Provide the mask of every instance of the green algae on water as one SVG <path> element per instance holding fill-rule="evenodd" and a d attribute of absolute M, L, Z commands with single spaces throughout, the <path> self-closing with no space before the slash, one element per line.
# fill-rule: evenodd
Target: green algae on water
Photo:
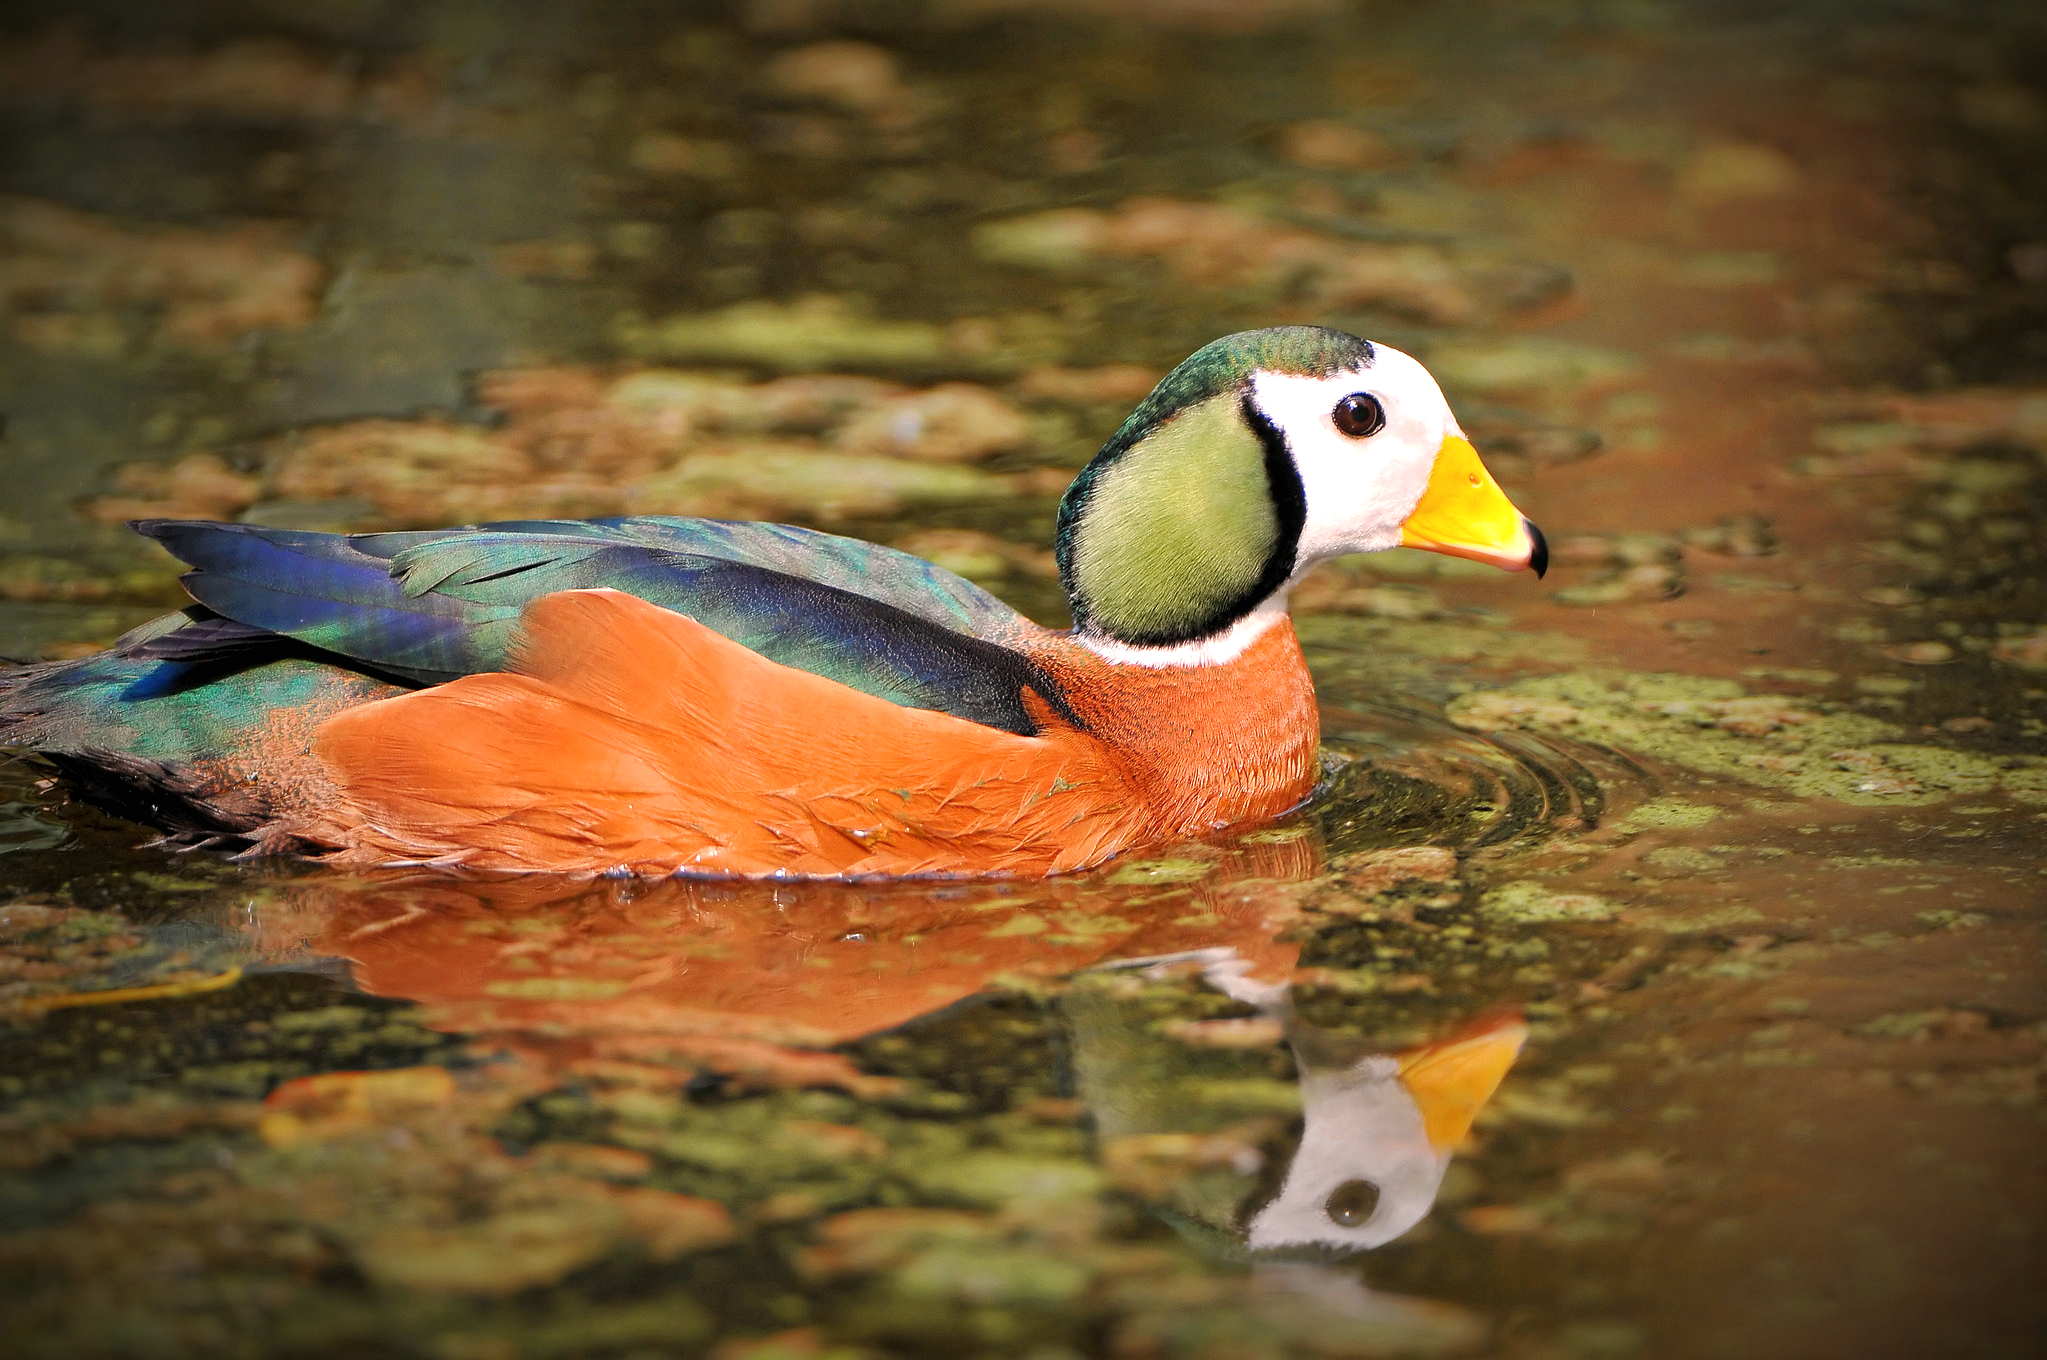
<path fill-rule="evenodd" d="M 1905 729 L 1884 720 L 1775 695 L 1751 695 L 1734 681 L 1672 674 L 1585 671 L 1533 679 L 1459 697 L 1448 705 L 1450 721 L 1475 732 L 1519 728 L 1560 732 L 1666 761 L 1703 773 L 1857 805 L 1930 805 L 1958 795 L 1977 796 L 2000 789 L 2024 801 L 2047 801 L 2047 758 L 1991 755 L 1901 741 Z"/>
<path fill-rule="evenodd" d="M 1674 797 L 1658 797 L 1632 810 L 1616 824 L 1616 829 L 1624 831 L 1640 831 L 1652 829 L 1689 829 L 1704 825 L 1720 815 L 1720 809 L 1704 804 L 1694 803 Z"/>
<path fill-rule="evenodd" d="M 1480 913 L 1489 919 L 1518 924 L 1534 924 L 1566 921 L 1603 922 L 1615 919 L 1616 909 L 1606 899 L 1591 894 L 1558 892 L 1539 882 L 1523 880 L 1502 885 L 1485 893 L 1480 900 Z"/>

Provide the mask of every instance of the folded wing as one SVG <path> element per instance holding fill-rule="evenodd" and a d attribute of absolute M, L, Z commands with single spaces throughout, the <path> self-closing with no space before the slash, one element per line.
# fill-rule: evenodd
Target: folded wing
<path fill-rule="evenodd" d="M 612 520 L 518 522 L 460 530 L 347 536 L 202 521 L 145 521 L 136 526 L 193 568 L 183 581 L 205 612 L 183 625 L 136 640 L 129 655 L 173 661 L 213 660 L 287 638 L 378 675 L 421 686 L 505 668 L 522 611 L 535 600 L 562 591 L 612 588 L 685 616 L 763 657 L 904 707 L 933 710 L 1009 732 L 1035 732 L 1027 691 L 1063 712 L 1056 684 L 1007 642 L 1033 626 L 990 594 L 948 571 L 898 550 L 787 526 L 644 517 Z"/>

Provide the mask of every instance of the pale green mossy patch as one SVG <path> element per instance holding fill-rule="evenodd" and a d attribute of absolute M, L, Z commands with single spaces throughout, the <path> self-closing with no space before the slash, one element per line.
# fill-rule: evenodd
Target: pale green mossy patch
<path fill-rule="evenodd" d="M 864 457 L 820 450 L 793 441 L 756 447 L 740 453 L 703 453 L 686 457 L 670 469 L 654 474 L 642 484 L 641 495 L 650 504 L 694 504 L 721 495 L 773 505 L 783 514 L 807 514 L 828 518 L 891 513 L 907 502 L 930 505 L 1002 500 L 1015 494 L 1015 483 L 1007 477 L 970 467 L 883 457 Z"/>
<path fill-rule="evenodd" d="M 281 1034 L 350 1030 L 358 1028 L 375 1019 L 374 1015 L 359 1007 L 338 1005 L 310 1010 L 283 1013 L 270 1022 L 273 1029 Z"/>
<path fill-rule="evenodd" d="M 616 340 L 629 354 L 666 359 L 752 365 L 788 372 L 814 372 L 835 369 L 896 373 L 970 372 L 1010 374 L 1035 363 L 1056 362 L 1064 355 L 1060 329 L 1053 317 L 1019 312 L 991 319 L 968 319 L 948 325 L 877 317 L 866 299 L 857 295 L 810 294 L 785 303 L 756 298 L 707 312 L 678 314 L 655 320 L 629 315 L 613 326 Z"/>
<path fill-rule="evenodd" d="M 2047 761 L 2035 764 L 2031 763 L 2005 771 L 2000 781 L 2001 788 L 2009 796 L 2022 802 L 2033 804 L 2047 804 Z"/>
<path fill-rule="evenodd" d="M 1559 892 L 1537 881 L 1522 880 L 1502 885 L 1485 893 L 1479 903 L 1480 913 L 1492 920 L 1520 924 L 1540 924 L 1564 921 L 1604 922 L 1615 919 L 1616 910 L 1608 900 L 1592 894 Z"/>
<path fill-rule="evenodd" d="M 707 1310 L 686 1296 L 671 1293 L 653 1299 L 624 1302 L 607 1299 L 594 1306 L 578 1302 L 564 1305 L 539 1322 L 526 1318 L 492 1327 L 462 1328 L 436 1336 L 431 1354 L 450 1356 L 480 1356 L 511 1355 L 542 1358 L 586 1354 L 595 1349 L 641 1354 L 697 1344 L 713 1331 L 715 1324 Z M 455 1314 L 467 1323 L 474 1315 Z M 495 1243 L 485 1251 L 503 1250 Z M 810 1352 L 823 1358 L 827 1352 Z"/>
<path fill-rule="evenodd" d="M 1887 1013 L 1852 1027 L 1850 1033 L 1863 1038 L 1897 1040 L 1917 1043 L 1924 1042 L 1954 1027 L 1956 1012 L 1944 1009 Z"/>
<path fill-rule="evenodd" d="M 1950 909 L 1936 909 L 1915 913 L 1915 921 L 1931 930 L 1958 932 L 1980 929 L 1991 919 L 1984 913 Z"/>
<path fill-rule="evenodd" d="M 1557 633 L 1503 633 L 1499 630 L 1451 623 L 1403 622 L 1390 625 L 1383 634 L 1387 643 L 1437 661 L 1481 661 L 1570 665 L 1582 660 L 1587 651 L 1584 641 Z"/>
<path fill-rule="evenodd" d="M 976 1206 L 996 1208 L 1015 1203 L 1035 1204 L 1087 1201 L 1100 1192 L 1104 1180 L 1098 1169 L 1078 1159 L 1041 1157 L 991 1151 L 973 1153 L 906 1168 L 914 1184 L 926 1194 L 942 1200 L 955 1200 Z"/>
<path fill-rule="evenodd" d="M 1772 679 L 1802 685 L 1823 687 L 1837 683 L 1840 678 L 1839 673 L 1831 669 L 1815 668 L 1748 667 L 1742 674 L 1755 679 Z"/>
<path fill-rule="evenodd" d="M 1089 1265 L 1065 1259 L 1041 1247 L 1007 1247 L 982 1241 L 942 1242 L 913 1256 L 888 1280 L 893 1293 L 929 1306 L 968 1301 L 1012 1307 L 1053 1308 L 1069 1305 L 1092 1285 L 1096 1273 Z M 789 1356 L 814 1355 L 816 1351 L 790 1352 Z M 848 1356 L 870 1353 L 848 1351 Z"/>
<path fill-rule="evenodd" d="M 1634 809 L 1618 822 L 1617 829 L 1624 831 L 1643 831 L 1653 829 L 1688 829 L 1704 825 L 1720 815 L 1720 809 L 1671 797 L 1661 797 L 1649 801 Z"/>
<path fill-rule="evenodd" d="M 1155 860 L 1132 862 L 1117 869 L 1108 878 L 1109 884 L 1118 886 L 1173 883 L 1197 881 L 1210 875 L 1216 867 L 1212 862 L 1181 858 L 1167 858 Z"/>
<path fill-rule="evenodd" d="M 1228 1077 L 1202 1077 L 1190 1075 L 1177 1078 L 1181 1086 L 1175 1097 L 1186 1109 L 1202 1111 L 1213 1126 L 1220 1127 L 1231 1121 L 1267 1116 L 1292 1117 L 1301 1113 L 1300 1087 L 1295 1082 L 1252 1076 Z"/>
<path fill-rule="evenodd" d="M 1716 871 L 1722 867 L 1722 861 L 1715 855 L 1692 847 L 1680 846 L 1667 846 L 1650 851 L 1645 857 L 1646 863 L 1659 870 L 1671 872 L 1704 873 Z"/>
<path fill-rule="evenodd" d="M 671 358 L 753 363 L 789 371 L 810 371 L 844 365 L 882 368 L 932 366 L 946 355 L 945 329 L 926 322 L 881 320 L 852 299 L 817 294 L 785 304 L 762 300 L 745 301 L 711 312 L 675 315 L 656 322 L 630 321 L 618 326 L 618 338 L 629 352 Z"/>
<path fill-rule="evenodd" d="M 1457 342 L 1429 347 L 1427 362 L 1446 387 L 1489 394 L 1508 392 L 1548 392 L 1614 385 L 1634 377 L 1641 369 L 1641 361 L 1619 351 L 1547 337 L 1517 337 L 1493 340 Z"/>
<path fill-rule="evenodd" d="M 1671 914 L 1646 915 L 1635 923 L 1670 934 L 1692 934 L 1719 931 L 1763 922 L 1767 919 L 1761 911 L 1749 906 L 1731 905 L 1691 912 Z"/>
<path fill-rule="evenodd" d="M 1679 675 L 1589 671 L 1527 680 L 1508 687 L 1461 696 L 1447 707 L 1452 722 L 1476 732 L 1520 728 L 1559 732 L 1649 756 L 1711 775 L 1859 805 L 1938 803 L 1954 796 L 1979 796 L 1999 790 L 2024 801 L 2047 801 L 2047 760 L 2028 756 L 1993 756 L 1902 741 L 1904 730 L 1893 723 L 1777 695 L 1751 695 L 1733 681 Z"/>
<path fill-rule="evenodd" d="M 1341 664 L 1339 659 L 1326 654 L 1329 649 L 1353 648 L 1369 656 L 1373 675 L 1383 675 L 1401 654 L 1434 662 L 1567 666 L 1582 664 L 1590 652 L 1585 641 L 1560 633 L 1506 630 L 1449 621 L 1413 621 L 1338 615 L 1308 615 L 1296 618 L 1295 626 L 1304 643 L 1316 649 L 1316 672 Z"/>
<path fill-rule="evenodd" d="M 1255 845 L 1268 844 L 1287 844 L 1308 839 L 1311 833 L 1305 826 L 1283 826 L 1269 828 L 1237 837 L 1238 843 Z"/>

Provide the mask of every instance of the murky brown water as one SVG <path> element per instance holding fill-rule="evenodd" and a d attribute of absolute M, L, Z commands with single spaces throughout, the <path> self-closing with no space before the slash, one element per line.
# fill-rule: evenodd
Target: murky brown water
<path fill-rule="evenodd" d="M 707 513 L 794 519 L 913 547 L 1056 619 L 1046 551 L 1056 491 L 1160 370 L 1219 332 L 1292 320 L 1338 324 L 1422 354 L 1516 499 L 1549 531 L 1559 567 L 1543 585 L 1401 553 L 1329 567 L 1296 602 L 1323 703 L 1329 785 L 1287 824 L 1050 884 L 752 887 L 372 878 L 158 851 L 17 763 L 0 767 L 0 1322 L 19 1354 L 554 1356 L 1095 1356 L 1907 1357 L 2037 1355 L 2043 1330 L 2043 903 L 2047 903 L 2047 88 L 2047 33 L 2029 7 L 1460 4 L 758 0 L 748 5 L 239 4 L 8 11 L 0 44 L 0 654 L 83 652 L 179 599 L 172 564 L 117 526 L 159 512 L 321 527 L 395 527 L 536 514 Z"/>

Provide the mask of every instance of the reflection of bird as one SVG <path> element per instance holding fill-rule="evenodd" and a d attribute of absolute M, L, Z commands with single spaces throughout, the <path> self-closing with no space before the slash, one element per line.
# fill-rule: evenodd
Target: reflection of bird
<path fill-rule="evenodd" d="M 1332 330 L 1291 326 L 1222 338 L 1183 362 L 1130 416 L 1065 494 L 1056 544 L 1076 630 L 1045 631 L 961 578 L 890 548 L 779 526 L 653 517 L 343 536 L 236 525 L 155 520 L 138 526 L 194 568 L 184 579 L 198 606 L 133 632 L 110 652 L 0 679 L 0 741 L 41 751 L 98 794 L 180 831 L 241 836 L 262 847 L 332 849 L 344 861 L 572 871 L 830 875 L 1055 871 L 1095 864 L 1127 848 L 1270 817 L 1301 800 L 1317 776 L 1313 691 L 1285 610 L 1288 587 L 1320 559 L 1403 543 L 1541 571 L 1544 543 L 1489 479 L 1427 372 L 1409 356 Z"/>
<path fill-rule="evenodd" d="M 1168 1158 L 1167 1171 L 1151 1168 L 1139 1180 L 1176 1224 L 1227 1254 L 1348 1253 L 1383 1245 L 1412 1229 L 1431 1209 L 1454 1151 L 1519 1054 L 1528 1030 L 1517 1015 L 1484 1016 L 1449 1038 L 1393 1052 L 1377 1048 L 1347 1032 L 1317 1030 L 1294 1015 L 1287 984 L 1261 984 L 1248 977 L 1247 962 L 1225 946 L 1167 961 L 1200 963 L 1207 982 L 1279 1022 L 1299 1074 L 1300 1137 L 1288 1159 L 1233 1141 L 1228 1130 L 1249 1128 L 1228 1107 L 1229 1085 L 1221 1109 L 1210 1105 L 1216 1087 L 1192 1076 L 1187 1047 L 1157 1036 L 1141 1014 L 1119 1006 L 1113 989 L 1078 983 L 1061 1001 L 1074 1028 L 1075 1076 L 1111 1165 L 1145 1166 L 1147 1156 Z M 1187 1134 L 1207 1135 L 1208 1141 L 1187 1145 Z M 1175 1154 L 1192 1164 L 1173 1167 Z"/>
<path fill-rule="evenodd" d="M 957 885 L 943 892 L 905 891 L 901 884 L 579 881 L 546 875 L 460 876 L 411 871 L 297 878 L 272 890 L 250 920 L 266 963 L 315 958 L 344 961 L 356 990 L 421 1003 L 427 1025 L 461 1032 L 505 1048 L 564 1061 L 677 1053 L 720 1071 L 731 1061 L 845 1062 L 823 1051 L 909 1024 L 1018 979 L 1053 980 L 1122 955 L 1190 948 L 1220 949 L 1274 972 L 1292 968 L 1299 946 L 1275 938 L 1290 917 L 1275 908 L 1274 883 L 1308 879 L 1320 862 L 1310 843 L 1293 842 L 1232 846 L 1214 859 L 1209 877 L 1169 884 L 1112 884 L 1075 876 L 1020 888 L 1000 882 Z"/>
<path fill-rule="evenodd" d="M 1520 1051 L 1528 1031 L 1518 1019 L 1500 1019 L 1455 1038 L 1391 1054 L 1373 1054 L 1323 1067 L 1309 1060 L 1307 1037 L 1296 1031 L 1294 1045 L 1300 1068 L 1304 1123 L 1302 1137 L 1277 1194 L 1249 1217 L 1245 1243 L 1254 1250 L 1313 1245 L 1342 1251 L 1374 1248 L 1406 1233 L 1430 1210 L 1454 1151 Z"/>

